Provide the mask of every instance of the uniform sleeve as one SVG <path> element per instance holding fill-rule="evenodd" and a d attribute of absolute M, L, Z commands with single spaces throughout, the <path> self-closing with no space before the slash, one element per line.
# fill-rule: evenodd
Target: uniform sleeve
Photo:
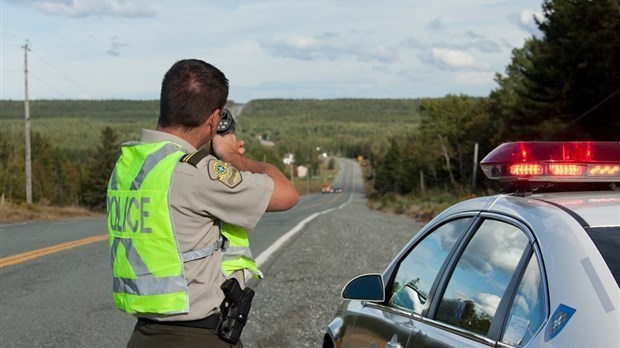
<path fill-rule="evenodd" d="M 191 185 L 191 198 L 188 196 L 189 203 L 197 213 L 214 217 L 231 224 L 250 230 L 254 228 L 266 210 L 274 187 L 273 180 L 265 174 L 256 174 L 238 170 L 229 164 L 219 160 L 212 156 L 208 156 L 197 164 L 197 168 L 182 162 L 177 168 L 187 174 L 183 176 L 191 181 L 182 185 Z"/>

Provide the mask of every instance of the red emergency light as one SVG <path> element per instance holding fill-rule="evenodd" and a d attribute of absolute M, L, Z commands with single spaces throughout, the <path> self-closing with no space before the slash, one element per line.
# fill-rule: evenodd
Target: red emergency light
<path fill-rule="evenodd" d="M 597 181 L 610 182 L 620 182 L 620 142 L 513 142 L 503 144 L 492 151 L 481 161 L 481 167 L 486 176 L 491 179 L 505 181 L 553 181 L 587 182 Z"/>

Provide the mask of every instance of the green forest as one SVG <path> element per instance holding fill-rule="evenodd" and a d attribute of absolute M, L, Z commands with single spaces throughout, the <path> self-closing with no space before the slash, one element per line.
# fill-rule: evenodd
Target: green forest
<path fill-rule="evenodd" d="M 293 153 L 297 163 L 316 169 L 320 153 L 364 159 L 365 171 L 374 198 L 419 195 L 424 188 L 453 192 L 473 192 L 486 186 L 480 175 L 472 187 L 474 145 L 479 145 L 479 160 L 501 142 L 521 140 L 594 140 L 619 141 L 620 131 L 620 2 L 616 0 L 545 0 L 542 5 L 543 19 L 536 21 L 542 35 L 529 37 L 522 47 L 515 48 L 505 71 L 496 73 L 497 87 L 484 97 L 449 95 L 442 98 L 406 99 L 336 99 L 332 100 L 288 99 L 253 100 L 243 105 L 230 102 L 228 106 L 237 118 L 237 135 L 246 142 L 248 156 L 276 164 L 284 170 L 281 160 L 284 153 Z M 117 157 L 120 143 L 138 139 L 140 128 L 155 128 L 159 107 L 158 100 L 35 100 L 30 102 L 33 185 L 34 202 L 57 205 L 79 205 L 102 210 L 107 179 Z M 1 106 L 0 174 L 3 200 L 19 204 L 25 200 L 24 157 L 24 102 L 17 100 L 1 100 Z"/>

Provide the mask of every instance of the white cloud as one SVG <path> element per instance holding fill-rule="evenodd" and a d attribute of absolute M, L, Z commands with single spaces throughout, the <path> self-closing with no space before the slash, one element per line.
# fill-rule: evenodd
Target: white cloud
<path fill-rule="evenodd" d="M 381 41 L 366 40 L 365 35 L 359 32 L 352 32 L 341 34 L 330 32 L 313 35 L 305 35 L 293 34 L 288 36 L 262 42 L 262 47 L 276 57 L 282 57 L 303 60 L 335 60 L 353 58 L 362 62 L 373 62 L 388 63 L 394 61 L 396 57 L 396 50 L 387 46 Z"/>
<path fill-rule="evenodd" d="M 483 274 L 488 282 L 496 282 L 497 272 L 510 276 L 520 259 L 527 242 L 527 237 L 522 231 L 515 227 L 505 223 L 492 220 L 486 220 L 480 228 L 472 241 L 468 246 L 467 252 L 464 255 L 460 264 L 463 268 L 480 270 Z"/>
<path fill-rule="evenodd" d="M 484 69 L 488 68 L 488 65 L 481 63 L 477 62 L 474 57 L 470 54 L 461 50 L 457 50 L 446 48 L 434 48 L 431 50 L 433 61 L 443 67 L 449 69 L 461 69 L 465 68 L 476 69 Z"/>
<path fill-rule="evenodd" d="M 35 5 L 44 12 L 51 15 L 57 15 L 73 17 L 107 16 L 116 17 L 127 17 L 131 18 L 140 17 L 152 17 L 155 13 L 144 0 L 72 0 L 68 1 L 40 0 L 35 0 Z"/>
<path fill-rule="evenodd" d="M 535 11 L 528 9 L 524 9 L 518 14 L 513 14 L 508 17 L 512 23 L 517 25 L 519 28 L 528 33 L 536 36 L 541 34 L 536 23 L 535 18 L 541 21 L 544 17 L 541 10 Z"/>
<path fill-rule="evenodd" d="M 485 293 L 480 293 L 475 296 L 474 300 L 476 304 L 476 308 L 479 312 L 483 312 L 491 316 L 494 315 L 500 302 L 501 298 L 496 295 Z"/>
<path fill-rule="evenodd" d="M 531 310 L 530 306 L 529 305 L 528 299 L 521 295 L 517 295 L 514 301 L 517 307 L 518 307 L 526 314 L 530 314 Z"/>

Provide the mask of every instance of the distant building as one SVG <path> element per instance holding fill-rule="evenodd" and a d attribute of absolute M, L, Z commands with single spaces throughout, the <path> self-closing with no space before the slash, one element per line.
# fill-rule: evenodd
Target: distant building
<path fill-rule="evenodd" d="M 290 165 L 290 164 L 294 163 L 294 155 L 290 153 L 288 153 L 284 155 L 283 163 L 286 165 Z"/>
<path fill-rule="evenodd" d="M 274 142 L 266 140 L 263 139 L 262 136 L 258 136 L 258 138 L 260 142 L 261 145 L 269 147 L 273 147 L 275 144 Z"/>
<path fill-rule="evenodd" d="M 308 169 L 306 166 L 300 165 L 301 166 L 297 166 L 297 176 L 301 178 L 306 177 L 308 173 Z"/>

